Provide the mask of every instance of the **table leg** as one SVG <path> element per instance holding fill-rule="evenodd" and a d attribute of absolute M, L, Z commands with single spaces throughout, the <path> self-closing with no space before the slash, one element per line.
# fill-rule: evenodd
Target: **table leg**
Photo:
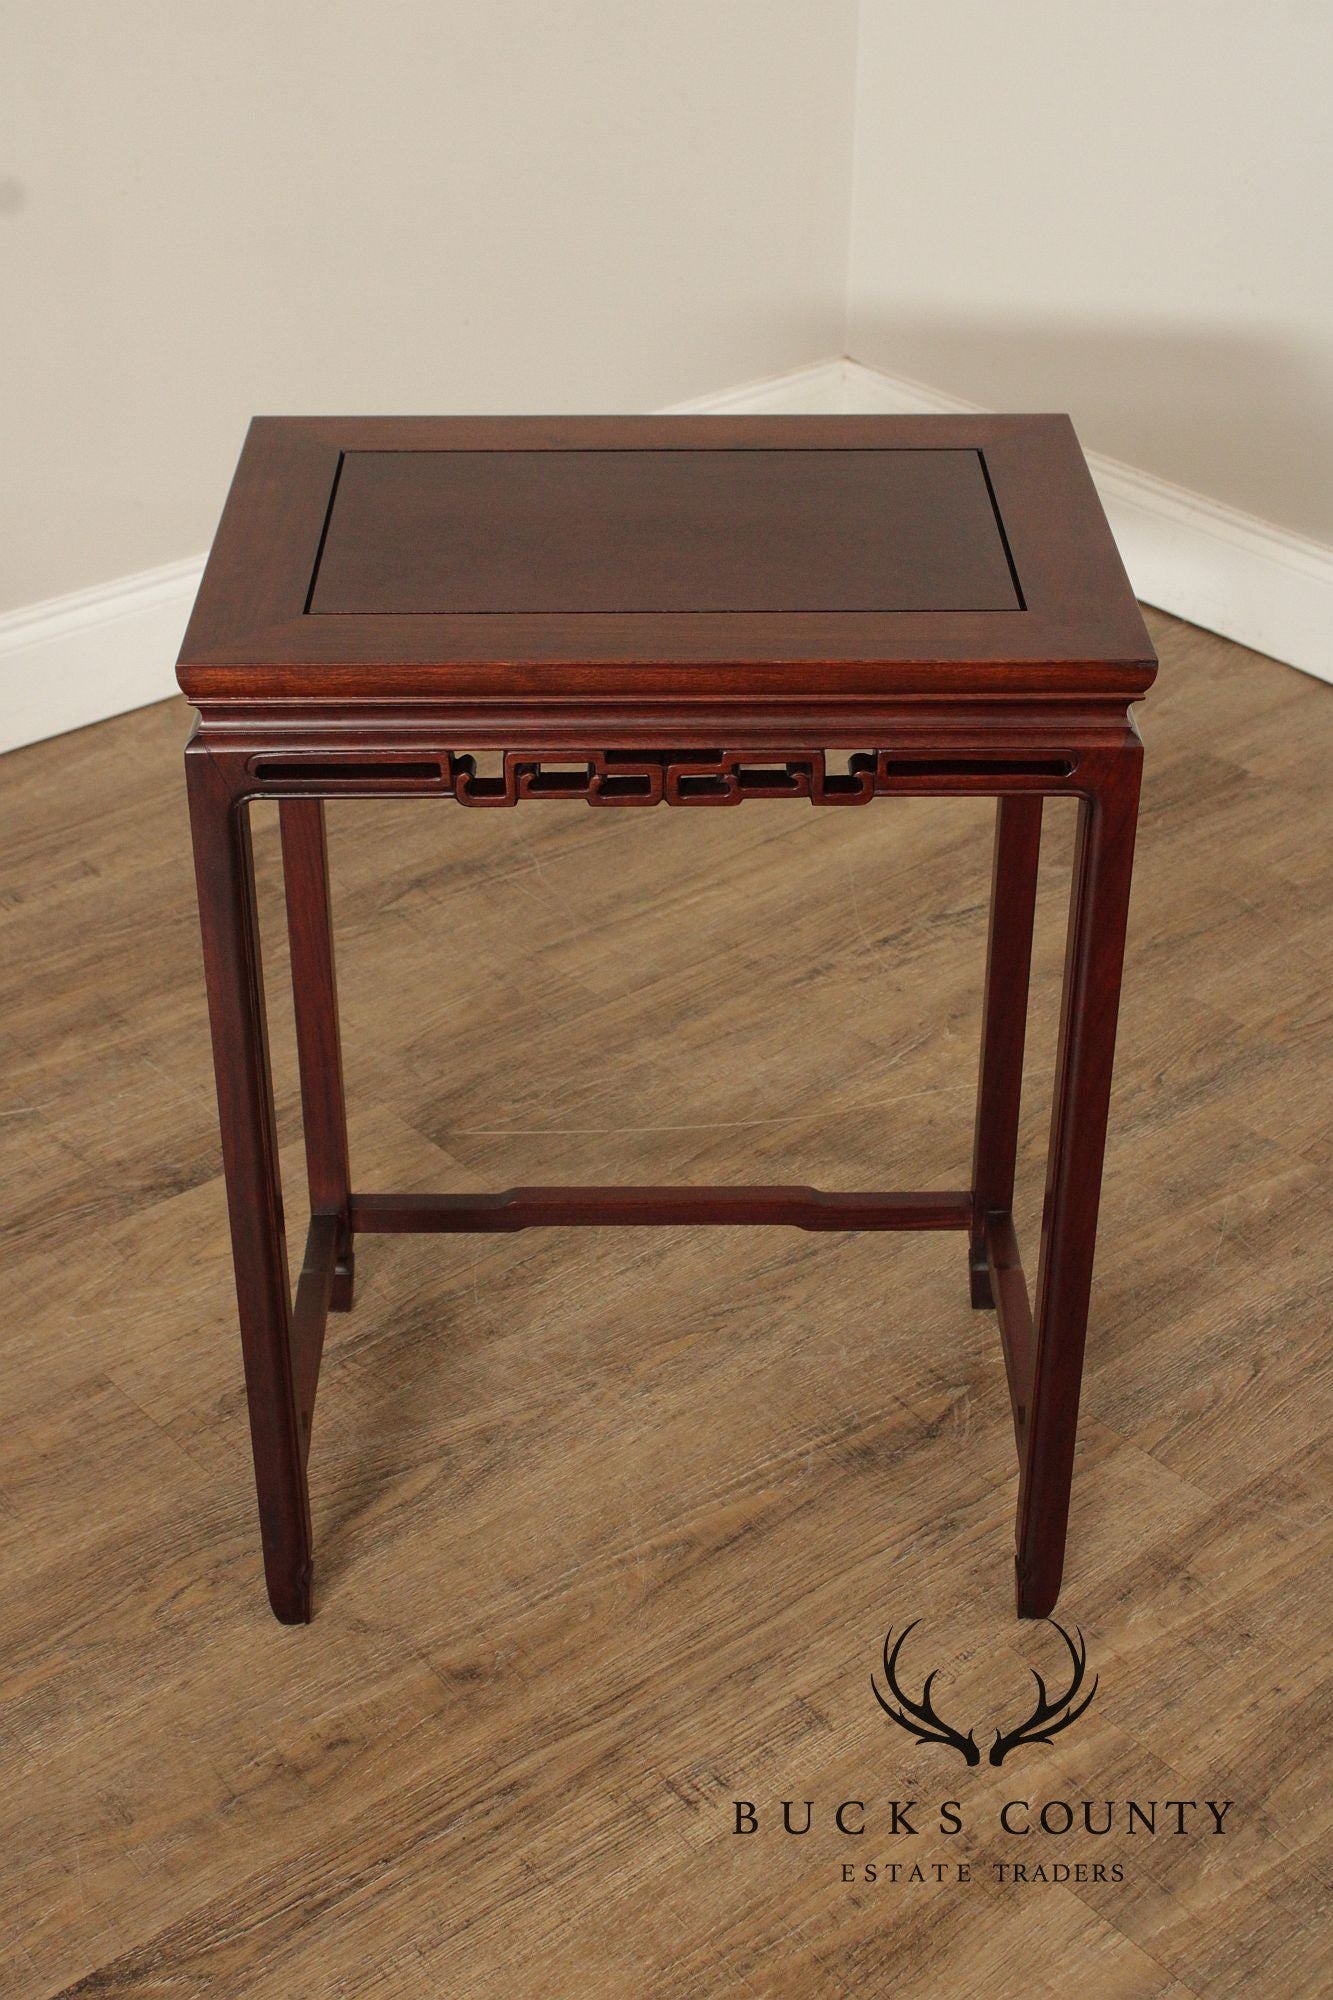
<path fill-rule="evenodd" d="M 1058 1595 L 1062 1572 L 1130 890 L 1142 760 L 1142 746 L 1136 743 L 1101 760 L 1089 794 L 1080 803 L 1036 1299 L 1036 1358 L 1032 1403 L 1020 1480 L 1016 1560 L 1019 1615 L 1048 1616 Z"/>
<path fill-rule="evenodd" d="M 279 811 L 311 1213 L 337 1217 L 337 1256 L 330 1305 L 333 1310 L 349 1310 L 353 1298 L 354 1258 L 349 1216 L 350 1184 L 345 1101 L 332 932 L 324 806 L 320 799 L 282 799 Z"/>
<path fill-rule="evenodd" d="M 263 990 L 248 813 L 206 749 L 193 744 L 186 751 L 186 771 L 240 1326 L 267 1585 L 273 1612 L 285 1623 L 307 1622 L 310 1615 L 312 1544 L 308 1495 L 292 1368 L 290 1295 Z"/>
<path fill-rule="evenodd" d="M 973 1169 L 974 1208 L 969 1247 L 972 1306 L 989 1309 L 995 1305 L 987 1264 L 986 1217 L 1012 1211 L 1043 800 L 1039 794 L 1000 797 L 997 806 Z"/>

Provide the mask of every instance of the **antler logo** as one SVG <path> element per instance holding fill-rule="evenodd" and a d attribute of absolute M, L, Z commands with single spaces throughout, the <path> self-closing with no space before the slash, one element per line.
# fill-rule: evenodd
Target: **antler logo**
<path fill-rule="evenodd" d="M 968 1765 L 974 1766 L 980 1763 L 980 1752 L 971 1728 L 965 1737 L 935 1713 L 929 1694 L 938 1672 L 934 1669 L 926 1678 L 919 1701 L 914 1702 L 899 1685 L 897 1678 L 897 1661 L 905 1640 L 920 1621 L 915 1619 L 903 1629 L 890 1653 L 891 1627 L 885 1637 L 883 1663 L 885 1679 L 899 1706 L 895 1706 L 882 1694 L 873 1674 L 870 1681 L 876 1700 L 887 1715 L 920 1743 L 937 1743 L 956 1749 Z"/>
<path fill-rule="evenodd" d="M 972 1728 L 964 1735 L 937 1714 L 931 1700 L 931 1689 L 938 1675 L 935 1669 L 926 1677 L 919 1700 L 913 1700 L 901 1687 L 897 1674 L 899 1657 L 906 1638 L 920 1621 L 916 1619 L 903 1628 L 891 1649 L 892 1627 L 884 1637 L 883 1670 L 890 1701 L 872 1674 L 871 1685 L 877 1702 L 891 1720 L 921 1743 L 936 1743 L 956 1750 L 970 1767 L 982 1761 Z M 1095 1676 L 1087 1692 L 1078 1700 L 1086 1669 L 1086 1647 L 1081 1631 L 1076 1627 L 1077 1641 L 1054 1620 L 1047 1620 L 1059 1633 L 1069 1651 L 1073 1672 L 1067 1691 L 1052 1701 L 1042 1676 L 1032 1669 L 1039 1700 L 1029 1716 L 1010 1731 L 996 1729 L 988 1760 L 992 1766 L 1000 1766 L 1011 1751 L 1025 1745 L 1049 1742 L 1085 1712 L 1097 1690 L 1100 1676 Z"/>

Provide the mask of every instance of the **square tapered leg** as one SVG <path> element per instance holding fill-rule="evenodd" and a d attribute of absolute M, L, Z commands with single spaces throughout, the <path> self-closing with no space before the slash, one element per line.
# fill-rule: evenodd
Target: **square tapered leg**
<path fill-rule="evenodd" d="M 1080 801 L 1034 1319 L 1036 1342 L 1031 1405 L 1022 1455 L 1017 1533 L 1017 1586 L 1020 1615 L 1047 1616 L 1055 1603 L 1061 1583 L 1098 1216 L 1141 778 L 1142 748 L 1136 742 L 1093 761 L 1096 782 Z"/>
<path fill-rule="evenodd" d="M 208 753 L 191 744 L 186 767 L 225 1177 L 266 1579 L 273 1612 L 284 1623 L 306 1622 L 310 1615 L 312 1543 L 304 1448 L 294 1377 L 289 1286 L 248 814 Z"/>

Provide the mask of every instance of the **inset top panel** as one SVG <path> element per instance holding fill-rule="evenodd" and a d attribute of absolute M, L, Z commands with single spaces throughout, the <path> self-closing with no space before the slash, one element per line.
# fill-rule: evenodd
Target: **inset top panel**
<path fill-rule="evenodd" d="M 1015 611 L 1022 608 L 981 455 L 977 449 L 750 450 L 679 448 L 651 450 L 346 451 L 342 457 L 307 609 L 312 615 L 548 615 Z"/>

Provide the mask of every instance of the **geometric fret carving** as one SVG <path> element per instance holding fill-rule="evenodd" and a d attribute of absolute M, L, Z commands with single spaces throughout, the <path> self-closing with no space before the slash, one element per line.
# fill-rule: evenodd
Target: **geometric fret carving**
<path fill-rule="evenodd" d="M 879 791 L 899 790 L 914 777 L 994 778 L 998 775 L 1039 782 L 1069 777 L 1077 760 L 962 756 L 951 760 L 915 758 L 882 751 L 853 753 L 842 771 L 829 771 L 824 751 L 704 751 L 505 751 L 500 775 L 479 777 L 471 755 L 448 753 L 448 780 L 458 802 L 472 807 L 512 807 L 524 800 L 581 800 L 593 806 L 734 806 L 748 799 L 807 799 L 817 805 L 863 805 Z"/>
<path fill-rule="evenodd" d="M 858 752 L 846 773 L 829 774 L 823 752 L 731 752 L 703 750 L 662 752 L 593 751 L 578 757 L 563 752 L 505 752 L 502 776 L 477 778 L 472 757 L 450 755 L 450 773 L 456 798 L 465 805 L 509 807 L 528 799 L 576 799 L 595 806 L 736 805 L 748 798 L 808 798 L 819 804 L 861 804 L 873 797 L 875 757 Z"/>

